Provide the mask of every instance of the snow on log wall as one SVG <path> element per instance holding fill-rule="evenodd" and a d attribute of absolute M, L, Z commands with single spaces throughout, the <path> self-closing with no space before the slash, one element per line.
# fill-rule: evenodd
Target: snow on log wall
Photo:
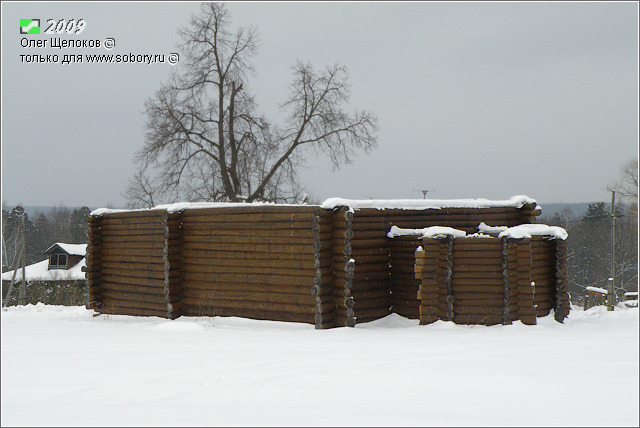
<path fill-rule="evenodd" d="M 536 317 L 548 315 L 551 309 L 555 310 L 555 319 L 561 322 L 569 314 L 569 300 L 566 285 L 566 255 L 564 240 L 558 239 L 549 240 L 539 236 L 518 240 L 489 237 L 474 237 L 454 238 L 449 236 L 442 238 L 423 238 L 421 250 L 415 253 L 415 276 L 421 281 L 418 294 L 420 301 L 420 324 L 427 324 L 440 320 L 446 320 L 461 324 L 481 324 L 485 325 L 506 324 L 519 320 L 526 324 L 536 324 Z"/>

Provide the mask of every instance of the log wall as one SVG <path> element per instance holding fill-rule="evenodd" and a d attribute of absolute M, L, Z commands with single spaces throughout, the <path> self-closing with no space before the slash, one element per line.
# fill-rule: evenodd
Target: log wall
<path fill-rule="evenodd" d="M 384 317 L 393 311 L 406 317 L 423 320 L 435 316 L 439 319 L 446 316 L 446 294 L 437 294 L 432 302 L 425 293 L 433 284 L 415 278 L 416 249 L 420 243 L 415 237 L 387 238 L 391 224 L 403 228 L 421 228 L 438 225 L 474 232 L 481 221 L 489 225 L 511 226 L 531 222 L 539 212 L 526 205 L 521 208 L 454 208 L 411 210 L 338 207 L 332 211 L 313 206 L 269 206 L 193 208 L 171 213 L 160 209 L 123 212 L 110 212 L 90 217 L 87 276 L 89 280 L 91 306 L 100 313 L 135 315 L 156 315 L 166 317 L 216 315 L 311 323 L 317 327 L 350 326 Z M 423 254 L 437 255 L 439 262 L 435 268 L 451 261 L 445 243 L 425 243 Z M 539 273 L 541 288 L 550 271 L 542 269 L 557 262 L 541 256 Z M 454 310 L 454 317 L 475 315 L 462 304 Z M 548 285 L 561 288 L 563 279 L 559 273 Z M 542 243 L 537 246 L 542 254 L 551 254 Z M 462 303 L 471 296 L 454 294 Z M 491 261 L 499 270 L 502 258 Z M 547 300 L 541 301 L 541 314 L 545 309 Z M 468 269 L 454 263 L 451 269 Z M 418 292 L 421 288 L 425 297 L 420 300 Z M 515 319 L 520 313 L 512 312 L 509 317 Z M 517 294 L 515 288 L 510 295 L 515 299 Z"/>
<path fill-rule="evenodd" d="M 186 210 L 182 215 L 183 241 L 182 246 L 184 314 L 194 316 L 211 315 L 231 316 L 311 323 L 321 328 L 332 325 L 334 313 L 331 295 L 331 239 L 328 214 L 311 207 L 261 207 L 248 210 L 219 208 Z"/>
<path fill-rule="evenodd" d="M 489 226 L 506 226 L 510 227 L 535 222 L 536 216 L 540 215 L 540 210 L 535 209 L 535 204 L 526 204 L 520 208 L 508 207 L 476 208 L 451 208 L 416 210 L 387 209 L 382 211 L 376 210 L 366 210 L 370 216 L 377 216 L 383 219 L 383 227 L 389 228 L 394 225 L 400 228 L 409 229 L 418 229 L 434 226 L 443 226 L 455 228 L 470 233 L 476 233 L 478 226 L 482 221 Z M 420 283 L 415 277 L 414 269 L 415 251 L 421 244 L 417 235 L 412 236 L 400 236 L 390 239 L 389 276 L 391 306 L 391 311 L 408 318 L 416 319 L 420 317 L 419 308 L 420 304 L 417 295 Z"/>
<path fill-rule="evenodd" d="M 517 319 L 526 324 L 536 324 L 536 317 L 548 315 L 551 309 L 555 309 L 555 319 L 560 322 L 569 314 L 569 304 L 566 286 L 566 253 L 564 241 L 559 239 L 551 240 L 536 236 L 530 239 L 515 240 L 481 237 L 423 239 L 423 249 L 416 252 L 415 265 L 415 274 L 420 283 L 418 295 L 420 302 L 420 324 L 428 324 L 440 319 L 462 324 L 480 324 L 484 325 L 509 324 Z"/>
<path fill-rule="evenodd" d="M 420 319 L 420 302 L 417 297 L 420 284 L 420 280 L 416 278 L 414 270 L 416 257 L 415 253 L 422 243 L 419 239 L 419 235 L 409 235 L 390 238 L 390 257 L 389 261 L 390 283 L 391 311 L 404 317 L 412 319 Z"/>
<path fill-rule="evenodd" d="M 151 210 L 116 213 L 100 217 L 89 217 L 89 244 L 87 250 L 87 277 L 89 281 L 90 307 L 103 314 L 158 316 L 173 319 L 181 314 L 180 300 L 179 239 L 180 222 L 176 215 L 170 214 L 163 210 Z"/>

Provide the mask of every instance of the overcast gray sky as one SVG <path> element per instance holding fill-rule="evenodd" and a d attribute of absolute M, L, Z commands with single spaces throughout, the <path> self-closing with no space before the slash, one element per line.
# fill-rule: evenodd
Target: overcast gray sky
<path fill-rule="evenodd" d="M 235 25 L 257 25 L 262 45 L 255 62 L 257 76 L 249 83 L 264 113 L 276 117 L 291 77 L 290 67 L 297 59 L 308 60 L 318 67 L 340 60 L 349 68 L 352 86 L 351 107 L 374 111 L 379 119 L 379 149 L 334 172 L 327 159 L 310 155 L 302 176 L 310 192 L 319 199 L 337 196 L 348 198 L 421 198 L 420 189 L 429 189 L 431 198 L 477 198 L 504 199 L 522 193 L 543 202 L 584 202 L 610 199 L 605 187 L 615 179 L 620 166 L 638 154 L 638 2 L 466 3 L 228 3 Z M 144 104 L 172 69 L 170 64 L 55 64 L 21 63 L 20 54 L 108 53 L 104 50 L 21 48 L 20 18 L 40 18 L 43 33 L 48 19 L 85 19 L 86 27 L 78 40 L 115 38 L 114 54 L 164 54 L 177 52 L 177 31 L 199 7 L 199 3 L 69 3 L 2 2 L 2 200 L 11 204 L 89 206 L 123 206 L 122 190 L 134 170 L 133 155 L 143 144 Z M 29 39 L 61 37 L 42 34 Z"/>

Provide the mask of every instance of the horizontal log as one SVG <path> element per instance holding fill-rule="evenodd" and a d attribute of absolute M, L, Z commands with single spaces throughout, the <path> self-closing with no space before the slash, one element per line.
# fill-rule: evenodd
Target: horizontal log
<path fill-rule="evenodd" d="M 346 253 L 344 248 L 340 246 L 335 245 L 331 248 L 333 253 L 339 255 L 347 255 L 353 258 L 357 261 L 359 257 L 364 256 L 383 256 L 388 257 L 389 252 L 388 247 L 362 248 L 351 248 L 351 252 L 348 254 Z"/>
<path fill-rule="evenodd" d="M 159 310 L 136 308 L 132 308 L 115 306 L 111 306 L 102 304 L 99 311 L 101 314 L 116 315 L 143 316 L 154 316 L 164 318 L 168 318 L 168 314 L 167 310 Z"/>
<path fill-rule="evenodd" d="M 358 309 L 354 308 L 356 323 L 360 323 L 367 322 L 362 319 L 371 319 L 369 318 L 378 319 L 384 317 L 392 313 L 389 307 L 376 307 L 372 308 L 368 308 Z"/>
<path fill-rule="evenodd" d="M 512 214 L 520 217 L 520 209 L 513 207 L 488 207 L 482 208 L 464 207 L 450 208 L 430 208 L 412 209 L 388 208 L 379 210 L 370 208 L 364 209 L 355 209 L 354 218 L 369 216 L 378 216 L 383 215 L 391 221 L 400 220 L 410 216 L 466 216 L 485 216 L 503 214 Z"/>
<path fill-rule="evenodd" d="M 142 270 L 135 269 L 128 269 L 124 267 L 120 267 L 116 269 L 110 268 L 103 268 L 101 271 L 101 275 L 103 278 L 109 276 L 116 276 L 124 278 L 153 279 L 151 280 L 164 280 L 165 276 L 165 271 Z M 169 271 L 168 273 L 170 278 L 180 277 L 181 273 L 178 271 Z"/>
<path fill-rule="evenodd" d="M 165 298 L 165 295 L 138 293 L 125 292 L 121 290 L 115 290 L 105 287 L 102 289 L 102 296 L 106 299 L 110 299 L 136 301 L 141 303 L 141 307 L 147 307 L 142 304 L 145 303 L 150 303 L 156 305 L 167 305 L 167 298 L 170 303 L 178 303 L 183 297 L 176 295 L 170 295 Z"/>
<path fill-rule="evenodd" d="M 114 255 L 109 254 L 100 256 L 100 261 L 103 263 L 107 262 L 126 263 L 142 263 L 163 264 L 165 260 L 164 256 L 149 256 L 127 255 Z M 171 255 L 166 259 L 172 263 L 176 262 L 180 262 L 181 258 L 179 255 Z"/>
<path fill-rule="evenodd" d="M 331 239 L 331 229 L 327 226 L 320 225 L 315 227 L 307 222 L 299 224 L 295 222 L 292 228 L 291 223 L 284 222 L 268 223 L 252 223 L 185 223 L 182 227 L 183 233 L 196 235 L 203 234 L 214 236 L 241 236 L 245 235 L 257 237 L 276 237 L 280 236 L 306 238 L 312 238 L 317 235 L 325 239 Z"/>
<path fill-rule="evenodd" d="M 237 236 L 196 234 L 189 232 L 185 232 L 182 242 L 189 243 L 200 243 L 217 244 L 225 246 L 228 244 L 253 245 L 257 244 L 262 245 L 276 245 L 307 246 L 313 249 L 314 241 L 314 237 L 291 237 L 283 236 L 261 237 L 246 235 Z M 331 247 L 331 240 L 319 241 L 321 246 Z M 251 249 L 251 247 L 246 248 Z"/>
<path fill-rule="evenodd" d="M 120 212 L 116 212 L 104 213 L 101 217 L 101 222 L 106 222 L 112 219 L 122 219 L 145 218 L 152 219 L 159 218 L 161 219 L 163 214 L 167 211 L 159 209 L 153 209 L 151 210 L 125 211 Z"/>
<path fill-rule="evenodd" d="M 455 253 L 453 256 L 453 264 L 454 270 L 456 267 L 473 266 L 485 266 L 493 268 L 498 267 L 502 270 L 502 264 L 503 262 L 502 257 L 487 257 L 478 253 L 478 257 L 470 258 L 465 258 L 457 257 Z M 515 263 L 515 260 L 511 261 Z"/>
<path fill-rule="evenodd" d="M 484 325 L 488 326 L 502 324 L 503 320 L 502 315 L 495 315 L 473 314 L 466 314 L 462 315 L 454 315 L 453 322 L 457 324 L 468 325 Z"/>
<path fill-rule="evenodd" d="M 304 212 L 278 212 L 268 213 L 252 212 L 248 210 L 241 213 L 211 213 L 197 212 L 193 210 L 191 211 L 184 211 L 182 220 L 185 225 L 201 222 L 202 223 L 230 223 L 259 222 L 264 223 L 277 222 L 300 223 L 308 222 L 311 227 L 315 216 L 312 211 Z"/>
<path fill-rule="evenodd" d="M 354 299 L 354 310 L 357 312 L 364 309 L 379 308 L 390 308 L 391 302 L 389 295 L 385 297 L 376 298 L 370 299 Z"/>
<path fill-rule="evenodd" d="M 354 292 L 367 291 L 379 289 L 388 289 L 388 282 L 379 280 L 372 280 L 358 281 L 354 280 L 351 286 L 351 291 Z"/>
<path fill-rule="evenodd" d="M 414 292 L 404 292 L 392 291 L 391 294 L 391 298 L 394 299 L 404 300 L 411 301 L 417 301 L 418 299 L 418 292 L 417 290 Z"/>
<path fill-rule="evenodd" d="M 416 320 L 420 318 L 419 310 L 416 308 L 411 308 L 400 306 L 393 306 L 391 309 L 392 313 L 395 313 L 403 317 Z"/>
<path fill-rule="evenodd" d="M 310 289 L 313 285 L 313 281 L 311 278 L 295 277 L 284 275 L 262 275 L 240 274 L 207 274 L 188 271 L 183 271 L 183 280 L 187 283 L 190 281 L 236 283 L 248 283 L 261 284 L 273 286 L 284 285 L 293 285 L 303 287 Z"/>
<path fill-rule="evenodd" d="M 164 241 L 152 242 L 126 242 L 107 242 L 103 243 L 100 249 L 100 255 L 111 254 L 118 252 L 129 253 L 138 255 L 137 250 L 149 252 L 154 251 L 156 252 L 153 254 L 162 254 L 164 251 Z M 179 252 L 179 248 L 169 248 L 168 251 L 171 254 L 175 254 Z M 92 252 L 90 256 L 95 256 Z"/>
<path fill-rule="evenodd" d="M 308 293 L 304 294 L 275 293 L 265 292 L 250 292 L 242 290 L 218 290 L 212 291 L 190 288 L 186 288 L 183 293 L 183 298 L 195 299 L 199 299 L 210 305 L 214 305 L 221 301 L 230 301 L 285 304 L 302 305 L 314 307 L 317 300 Z M 326 296 L 320 300 L 326 302 L 330 302 L 330 297 Z"/>
<path fill-rule="evenodd" d="M 303 214 L 311 216 L 318 214 L 324 217 L 330 217 L 331 211 L 321 209 L 318 205 L 260 205 L 247 203 L 240 206 L 231 206 L 219 205 L 214 207 L 200 208 L 195 207 L 184 210 L 181 214 L 183 219 L 198 217 L 204 217 L 224 215 L 225 216 L 236 214 L 276 214 L 280 215 L 299 214 Z"/>
<path fill-rule="evenodd" d="M 140 285 L 150 287 L 157 287 L 164 288 L 164 279 L 156 279 L 144 278 L 129 276 L 116 275 L 107 273 L 103 273 L 100 279 L 101 282 L 123 283 L 127 284 L 136 285 Z"/>
<path fill-rule="evenodd" d="M 388 298 L 390 294 L 387 289 L 381 288 L 383 289 L 361 290 L 355 290 L 351 292 L 351 296 L 355 299 L 371 299 Z"/>
<path fill-rule="evenodd" d="M 166 225 L 170 227 L 179 227 L 181 223 L 180 218 L 169 219 L 164 223 L 161 216 L 146 217 L 141 217 L 117 218 L 106 217 L 102 218 L 99 223 L 96 223 L 95 226 L 99 226 L 100 228 L 107 227 L 135 227 L 151 225 L 159 225 L 161 226 Z"/>
<path fill-rule="evenodd" d="M 113 257 L 120 257 L 125 258 L 138 256 L 155 257 L 163 257 L 163 248 L 147 248 L 125 249 L 103 247 L 102 252 L 102 256 Z"/>
<path fill-rule="evenodd" d="M 484 251 L 491 252 L 491 255 L 486 255 L 487 258 L 495 258 L 496 254 L 502 257 L 502 245 L 501 241 L 495 242 L 491 242 L 487 239 L 479 239 L 469 240 L 466 243 L 464 239 L 455 239 L 452 250 L 455 257 L 458 256 L 458 252 L 473 252 L 472 258 L 476 258 L 480 254 L 484 255 Z"/>
<path fill-rule="evenodd" d="M 494 272 L 490 271 L 480 272 L 458 272 L 454 270 L 452 275 L 453 281 L 461 279 L 502 279 L 503 277 L 502 272 Z"/>
<path fill-rule="evenodd" d="M 125 308 L 138 309 L 158 311 L 168 311 L 167 303 L 164 302 L 154 303 L 146 301 L 142 301 L 138 299 L 134 300 L 126 299 L 122 296 L 115 298 L 107 297 L 103 295 L 101 302 L 103 308 L 107 306 L 111 307 L 120 308 Z"/>
<path fill-rule="evenodd" d="M 259 320 L 268 320 L 286 322 L 298 322 L 311 324 L 315 324 L 314 318 L 314 314 L 304 314 L 285 312 L 261 310 L 218 307 L 207 307 L 196 304 L 194 305 L 185 305 L 182 310 L 184 315 L 189 316 L 195 316 L 199 317 L 206 316 L 242 317 Z"/>
<path fill-rule="evenodd" d="M 240 316 L 241 311 L 265 311 L 281 313 L 285 313 L 303 315 L 315 315 L 315 304 L 300 305 L 285 303 L 277 303 L 249 301 L 222 300 L 214 299 L 202 299 L 185 295 L 183 300 L 186 307 L 198 307 L 216 309 L 227 309 L 229 314 L 233 314 L 232 309 L 237 310 L 238 315 L 230 315 L 233 316 Z"/>
<path fill-rule="evenodd" d="M 160 234 L 165 232 L 165 225 L 158 221 L 159 222 L 151 222 L 127 225 L 121 225 L 103 224 L 100 229 L 103 237 L 108 236 L 113 233 L 115 234 L 119 232 L 128 232 L 133 235 L 137 235 Z M 178 226 L 169 226 L 166 227 L 178 229 Z"/>
<path fill-rule="evenodd" d="M 394 283 L 393 281 L 389 281 L 389 286 L 390 290 L 392 293 L 396 291 L 401 292 L 417 292 L 421 283 L 418 281 L 413 282 L 409 283 Z"/>
<path fill-rule="evenodd" d="M 379 272 L 385 272 L 388 277 L 389 270 L 388 263 L 355 263 L 349 266 L 353 266 L 353 270 L 349 270 L 352 272 L 363 273 L 372 272 L 372 273 Z M 344 263 L 337 263 L 332 265 L 335 272 L 343 274 L 346 272 Z"/>
<path fill-rule="evenodd" d="M 101 281 L 100 288 L 105 290 L 109 290 L 116 293 L 130 293 L 150 295 L 159 296 L 164 298 L 165 290 L 163 286 L 159 285 L 153 286 L 137 285 L 126 283 L 119 283 L 108 281 Z M 169 293 L 179 298 L 180 292 L 176 292 L 176 290 L 171 289 Z"/>
<path fill-rule="evenodd" d="M 388 280 L 389 276 L 388 272 L 384 271 L 376 272 L 361 272 L 357 270 L 353 273 L 355 274 L 354 279 L 364 281 L 372 281 L 386 279 Z"/>
<path fill-rule="evenodd" d="M 539 317 L 544 317 L 549 315 L 551 311 L 551 308 L 541 308 L 539 306 L 537 312 L 536 316 Z"/>
<path fill-rule="evenodd" d="M 122 262 L 118 262 L 106 261 L 102 263 L 102 269 L 113 271 L 117 271 L 121 269 L 126 271 L 133 270 L 141 271 L 145 272 L 150 271 L 160 272 L 164 273 L 165 268 L 165 264 L 163 262 L 149 263 L 142 263 Z"/>
<path fill-rule="evenodd" d="M 341 263 L 345 263 L 353 258 L 357 265 L 364 264 L 375 264 L 388 262 L 388 254 L 382 253 L 378 255 L 368 256 L 356 255 L 353 257 L 340 254 L 341 255 L 333 254 L 332 252 L 332 257 L 335 262 Z"/>
<path fill-rule="evenodd" d="M 219 243 L 193 240 L 185 238 L 183 246 L 183 251 L 188 250 L 200 250 L 251 253 L 265 253 L 294 254 L 312 256 L 315 254 L 313 243 L 306 245 L 301 244 L 295 245 L 269 244 L 239 244 Z"/>
<path fill-rule="evenodd" d="M 228 251 L 226 248 L 220 247 L 213 249 L 202 249 L 200 245 L 191 244 L 183 246 L 182 254 L 184 258 L 195 258 L 217 260 L 246 260 L 249 264 L 252 260 L 275 261 L 285 261 L 312 262 L 317 258 L 317 254 L 312 251 L 301 253 L 292 252 L 286 253 L 267 252 L 239 251 Z M 328 259 L 331 257 L 329 252 L 321 251 L 319 254 L 322 260 Z"/>
<path fill-rule="evenodd" d="M 372 239 L 359 239 L 353 238 L 350 242 L 352 249 L 361 249 L 378 248 L 382 249 L 387 252 L 389 247 L 388 242 L 386 238 Z"/>
<path fill-rule="evenodd" d="M 237 282 L 224 282 L 198 281 L 190 280 L 183 282 L 183 287 L 185 291 L 190 289 L 199 290 L 203 290 L 209 293 L 216 293 L 222 291 L 235 291 L 253 293 L 295 294 L 302 296 L 311 296 L 312 286 L 288 285 L 272 285 L 259 283 Z M 332 291 L 331 286 L 320 286 L 321 295 L 330 295 Z"/>
<path fill-rule="evenodd" d="M 249 266 L 254 269 L 259 268 L 269 268 L 311 270 L 315 270 L 314 262 L 310 259 L 306 260 L 268 259 L 267 260 L 257 259 L 235 258 L 241 253 L 219 253 L 220 258 L 201 256 L 185 255 L 184 258 L 186 263 L 195 265 L 200 264 L 204 264 L 214 266 L 237 267 L 245 267 Z M 323 268 L 328 268 L 332 266 L 330 258 L 318 259 L 318 267 Z M 228 256 L 225 258 L 221 257 Z"/>
<path fill-rule="evenodd" d="M 211 275 L 228 274 L 244 274 L 254 276 L 278 275 L 296 277 L 300 280 L 303 278 L 312 279 L 316 276 L 318 271 L 325 276 L 331 276 L 332 272 L 331 268 L 317 269 L 312 267 L 307 269 L 294 269 L 278 267 L 255 267 L 249 264 L 245 266 L 223 266 L 216 264 L 201 264 L 195 263 L 190 260 L 184 260 L 182 267 L 183 272 L 200 273 L 206 273 Z"/>

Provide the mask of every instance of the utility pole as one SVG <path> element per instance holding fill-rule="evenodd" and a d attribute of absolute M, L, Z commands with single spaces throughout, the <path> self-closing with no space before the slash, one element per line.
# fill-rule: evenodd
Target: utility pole
<path fill-rule="evenodd" d="M 607 311 L 614 311 L 614 292 L 615 270 L 615 222 L 616 218 L 615 209 L 615 191 L 612 191 L 611 214 L 611 268 L 610 277 L 608 281 L 607 306 Z"/>
<path fill-rule="evenodd" d="M 22 235 L 20 242 L 20 249 L 15 253 L 12 265 L 14 269 L 11 282 L 8 289 L 7 293 L 3 302 L 3 306 L 7 305 L 15 283 L 16 275 L 20 266 L 22 271 L 22 281 L 18 291 L 18 304 L 22 305 L 26 305 L 26 278 L 25 274 L 26 266 L 25 250 L 26 244 L 26 230 L 24 214 L 19 216 L 18 233 Z"/>
<path fill-rule="evenodd" d="M 416 190 L 414 187 L 413 191 L 414 193 L 417 192 L 422 192 L 423 196 L 423 199 L 426 199 L 426 196 L 428 192 L 436 193 L 435 192 L 435 190 L 429 189 L 424 189 Z"/>
<path fill-rule="evenodd" d="M 20 218 L 20 221 L 22 235 L 22 252 L 21 256 L 22 260 L 22 282 L 19 291 L 18 300 L 18 304 L 22 305 L 26 305 L 26 271 L 26 259 L 25 255 L 26 241 L 26 228 L 25 215 L 23 212 Z"/>

